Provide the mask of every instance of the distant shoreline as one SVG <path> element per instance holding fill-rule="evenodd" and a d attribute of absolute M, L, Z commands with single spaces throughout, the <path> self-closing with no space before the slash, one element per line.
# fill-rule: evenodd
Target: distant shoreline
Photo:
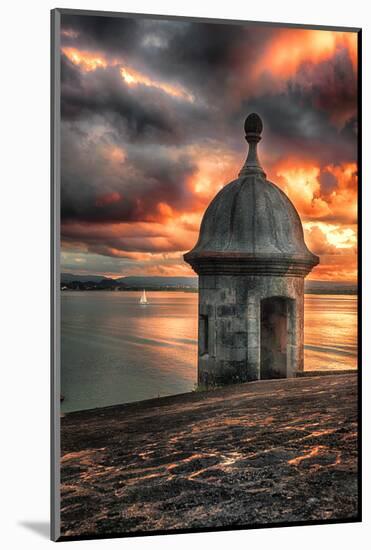
<path fill-rule="evenodd" d="M 99 275 L 79 275 L 68 273 L 61 273 L 61 290 L 79 290 L 83 291 L 92 290 L 129 291 L 141 292 L 144 290 L 151 292 L 163 291 L 170 292 L 189 292 L 194 293 L 198 292 L 198 277 L 162 276 L 128 276 L 115 279 Z M 358 295 L 358 290 L 357 283 L 349 281 L 332 281 L 306 280 L 304 284 L 304 292 L 307 294 L 329 294 Z"/>
<path fill-rule="evenodd" d="M 154 288 L 150 287 L 118 288 L 81 288 L 83 287 L 76 288 L 64 287 L 64 289 L 62 284 L 61 292 L 71 291 L 76 292 L 80 291 L 85 292 L 100 292 L 104 291 L 113 292 L 142 292 L 144 289 L 147 292 L 177 292 L 194 293 L 198 293 L 198 288 Z M 353 295 L 357 296 L 358 294 L 357 290 L 349 289 L 344 289 L 340 290 L 336 289 L 319 290 L 313 289 L 309 289 L 304 292 L 305 295 Z"/>

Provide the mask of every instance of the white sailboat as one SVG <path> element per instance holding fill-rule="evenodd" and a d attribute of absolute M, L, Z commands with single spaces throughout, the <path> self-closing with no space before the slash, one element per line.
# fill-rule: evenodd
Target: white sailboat
<path fill-rule="evenodd" d="M 140 299 L 140 305 L 147 305 L 148 303 L 145 290 L 144 289 Z"/>

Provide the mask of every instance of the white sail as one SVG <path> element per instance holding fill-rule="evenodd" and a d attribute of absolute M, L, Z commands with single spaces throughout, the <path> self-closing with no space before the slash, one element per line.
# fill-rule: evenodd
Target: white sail
<path fill-rule="evenodd" d="M 140 303 L 141 305 L 145 305 L 148 304 L 147 298 L 146 297 L 146 293 L 144 289 L 142 295 L 140 299 Z"/>

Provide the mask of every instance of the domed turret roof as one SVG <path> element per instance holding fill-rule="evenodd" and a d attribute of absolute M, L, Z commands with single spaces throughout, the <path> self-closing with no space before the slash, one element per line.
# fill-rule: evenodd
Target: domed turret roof
<path fill-rule="evenodd" d="M 183 257 L 198 272 L 212 272 L 219 266 L 225 272 L 227 266 L 233 270 L 261 273 L 285 273 L 295 275 L 306 275 L 319 261 L 318 257 L 311 253 L 305 244 L 303 230 L 299 215 L 291 201 L 279 187 L 266 179 L 266 175 L 259 161 L 257 153 L 257 145 L 261 138 L 263 125 L 259 116 L 254 113 L 248 116 L 245 122 L 246 139 L 249 144 L 249 152 L 245 163 L 236 179 L 227 185 L 217 194 L 208 207 L 204 215 L 197 245 Z"/>

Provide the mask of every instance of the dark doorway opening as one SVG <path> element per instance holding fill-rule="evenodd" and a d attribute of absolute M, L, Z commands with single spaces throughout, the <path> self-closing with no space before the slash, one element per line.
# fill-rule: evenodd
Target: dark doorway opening
<path fill-rule="evenodd" d="M 287 355 L 288 333 L 288 299 L 280 297 L 272 297 L 261 300 L 261 374 L 261 379 L 287 378 Z"/>
<path fill-rule="evenodd" d="M 207 315 L 200 315 L 200 321 L 199 328 L 200 332 L 199 336 L 200 344 L 200 355 L 204 355 L 209 353 L 209 320 Z"/>

